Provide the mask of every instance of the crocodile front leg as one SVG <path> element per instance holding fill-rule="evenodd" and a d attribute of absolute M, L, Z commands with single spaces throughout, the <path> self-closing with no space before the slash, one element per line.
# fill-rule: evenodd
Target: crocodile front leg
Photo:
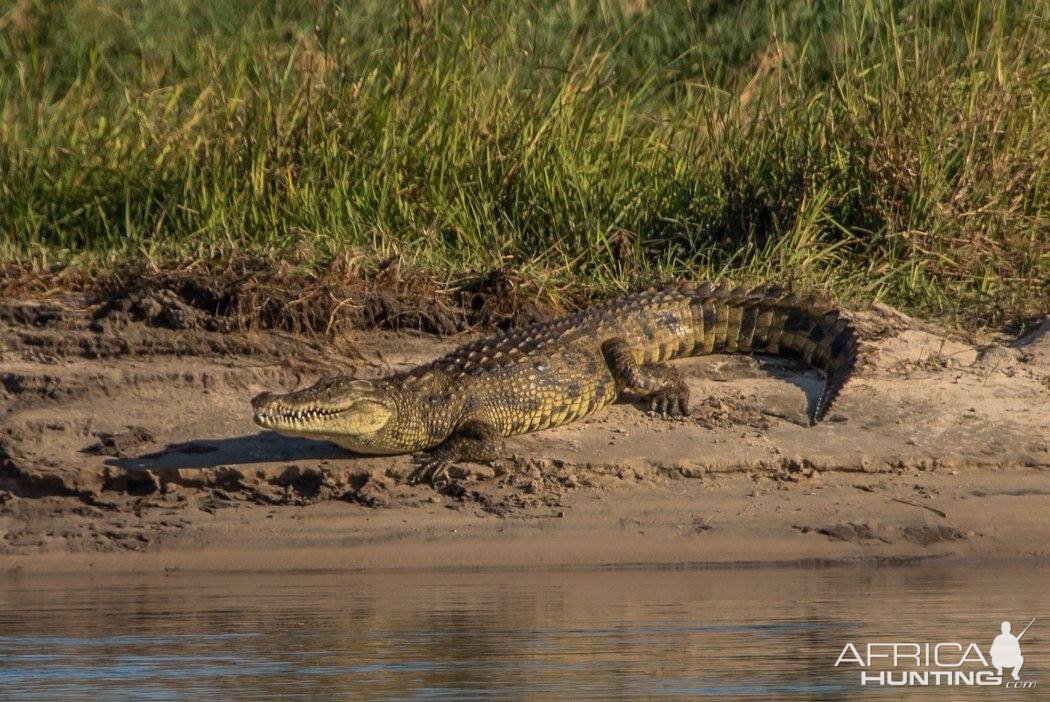
<path fill-rule="evenodd" d="M 463 424 L 444 442 L 432 450 L 419 455 L 419 467 L 407 478 L 410 484 L 428 483 L 437 487 L 444 487 L 449 481 L 448 470 L 458 462 L 488 463 L 500 457 L 504 452 L 503 436 L 490 424 L 475 419 Z"/>
<path fill-rule="evenodd" d="M 665 416 L 684 416 L 689 414 L 689 389 L 677 370 L 666 364 L 639 364 L 635 360 L 628 344 L 620 339 L 613 339 L 602 345 L 602 352 L 610 371 L 619 387 L 638 393 L 648 400 L 651 410 Z"/>

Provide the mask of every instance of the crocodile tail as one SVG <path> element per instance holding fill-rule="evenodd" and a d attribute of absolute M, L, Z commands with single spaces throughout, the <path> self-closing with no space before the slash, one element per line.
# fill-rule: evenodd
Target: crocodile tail
<path fill-rule="evenodd" d="M 825 372 L 825 385 L 812 411 L 811 422 L 815 424 L 825 416 L 855 367 L 858 349 L 856 330 L 848 319 L 830 303 L 815 297 L 801 297 L 776 286 L 763 286 L 755 288 L 730 287 L 726 282 L 716 287 L 705 283 L 693 292 L 695 302 L 701 303 L 696 315 L 704 319 L 706 348 L 701 352 L 752 352 L 779 355 L 794 355 Z M 713 329 L 707 328 L 713 322 Z"/>
<path fill-rule="evenodd" d="M 858 346 L 855 328 L 851 324 L 848 319 L 839 317 L 835 326 L 841 325 L 840 329 L 832 336 L 826 351 L 825 380 L 825 385 L 814 409 L 812 420 L 814 424 L 824 418 L 836 398 L 855 368 L 857 360 Z M 840 334 L 841 338 L 839 349 L 831 348 L 836 343 L 833 339 Z"/>
<path fill-rule="evenodd" d="M 762 304 L 769 305 L 771 313 L 770 332 L 765 338 L 765 353 L 789 352 L 825 372 L 825 384 L 811 414 L 811 422 L 815 424 L 824 418 L 856 366 L 858 346 L 856 330 L 848 318 L 842 316 L 841 311 L 826 301 L 815 297 L 800 297 L 776 287 L 765 287 L 750 291 L 747 297 L 759 297 Z"/>

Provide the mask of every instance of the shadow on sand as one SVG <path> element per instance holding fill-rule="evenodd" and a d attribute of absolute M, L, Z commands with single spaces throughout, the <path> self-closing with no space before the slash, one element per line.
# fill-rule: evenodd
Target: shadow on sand
<path fill-rule="evenodd" d="M 105 464 L 125 469 L 215 468 L 221 466 L 306 460 L 343 459 L 356 458 L 356 454 L 326 442 L 293 437 L 286 437 L 274 432 L 259 432 L 255 434 L 229 438 L 203 439 L 171 444 L 161 450 L 135 457 L 108 459 Z"/>
<path fill-rule="evenodd" d="M 812 417 L 823 389 L 825 380 L 822 373 L 799 360 L 768 356 L 755 355 L 763 371 L 778 379 L 786 381 L 800 388 L 806 394 L 806 418 Z"/>

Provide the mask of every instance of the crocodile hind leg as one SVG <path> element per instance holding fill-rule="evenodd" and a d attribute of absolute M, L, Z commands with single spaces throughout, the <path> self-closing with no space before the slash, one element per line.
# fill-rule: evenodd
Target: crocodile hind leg
<path fill-rule="evenodd" d="M 648 400 L 651 411 L 670 417 L 689 415 L 689 392 L 688 387 L 677 370 L 666 364 L 639 364 L 634 358 L 627 343 L 619 338 L 603 343 L 602 352 L 610 371 L 618 386 L 639 394 Z"/>
<path fill-rule="evenodd" d="M 457 429 L 455 433 L 437 447 L 419 456 L 419 467 L 408 477 L 408 482 L 413 484 L 428 483 L 437 487 L 443 487 L 450 482 L 448 471 L 455 464 L 462 461 L 477 463 L 487 463 L 500 457 L 504 451 L 503 437 L 492 425 L 479 421 L 468 421 Z"/>

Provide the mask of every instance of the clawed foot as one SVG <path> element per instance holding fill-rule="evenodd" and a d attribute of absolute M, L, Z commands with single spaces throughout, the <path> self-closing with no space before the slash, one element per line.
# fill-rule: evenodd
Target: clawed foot
<path fill-rule="evenodd" d="M 681 417 L 688 416 L 689 412 L 688 403 L 688 398 L 680 393 L 676 392 L 659 392 L 652 395 L 649 399 L 649 403 L 650 411 L 666 418 Z"/>
<path fill-rule="evenodd" d="M 476 420 L 472 420 L 460 426 L 452 436 L 439 446 L 416 457 L 420 465 L 408 478 L 409 484 L 429 484 L 440 490 L 450 485 L 453 481 L 448 471 L 457 463 L 466 462 L 484 463 L 492 460 L 502 454 L 503 449 L 501 435 L 490 425 Z"/>
<path fill-rule="evenodd" d="M 447 460 L 423 454 L 419 459 L 419 465 L 409 476 L 407 480 L 408 484 L 427 484 L 439 489 L 446 487 L 451 481 L 449 470 L 453 464 Z"/>

